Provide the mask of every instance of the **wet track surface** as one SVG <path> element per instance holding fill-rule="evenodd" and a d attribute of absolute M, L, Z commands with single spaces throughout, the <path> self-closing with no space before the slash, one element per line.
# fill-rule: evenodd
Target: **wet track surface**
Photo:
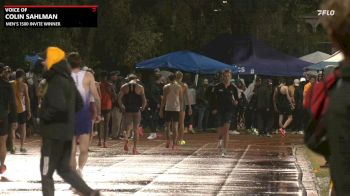
<path fill-rule="evenodd" d="M 219 156 L 215 134 L 197 134 L 195 135 L 187 135 L 187 144 L 174 151 L 165 148 L 165 140 L 159 140 L 150 141 L 141 138 L 139 150 L 141 155 L 129 155 L 122 152 L 123 142 L 119 140 L 107 142 L 110 146 L 106 149 L 96 147 L 96 143 L 92 146 L 89 159 L 83 172 L 84 178 L 91 187 L 102 190 L 105 195 L 212 195 L 289 195 L 294 196 L 306 194 L 304 186 L 301 182 L 302 173 L 294 155 L 294 145 L 302 144 L 302 135 L 288 135 L 285 139 L 275 134 L 273 138 L 265 138 L 247 135 L 231 136 L 228 155 L 225 159 Z M 26 155 L 17 154 L 7 156 L 7 170 L 0 183 L 0 195 L 41 195 L 41 189 L 39 167 L 39 153 L 40 141 L 38 137 L 28 140 L 28 151 Z M 66 184 L 55 174 L 55 181 L 56 195 L 74 195 Z M 314 195 L 316 191 L 311 191 L 308 195 Z"/>

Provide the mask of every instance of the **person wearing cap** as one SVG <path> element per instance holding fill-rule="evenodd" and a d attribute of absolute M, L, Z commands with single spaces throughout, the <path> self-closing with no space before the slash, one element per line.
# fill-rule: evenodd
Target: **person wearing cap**
<path fill-rule="evenodd" d="M 95 196 L 100 195 L 99 191 L 91 189 L 78 174 L 77 172 L 72 169 L 70 164 L 72 149 L 72 142 L 75 130 L 75 115 L 83 106 L 83 101 L 81 96 L 75 85 L 74 81 L 71 76 L 71 72 L 69 67 L 65 58 L 65 52 L 59 48 L 55 47 L 48 47 L 46 51 L 46 59 L 43 64 L 46 71 L 44 76 L 47 82 L 47 89 L 44 96 L 39 113 L 39 115 L 41 122 L 40 129 L 42 137 L 42 141 L 40 165 L 42 192 L 44 196 L 53 196 L 55 190 L 54 185 L 53 174 L 55 171 L 78 192 L 83 195 Z"/>
<path fill-rule="evenodd" d="M 140 153 L 137 150 L 137 144 L 139 136 L 138 130 L 141 120 L 141 113 L 145 108 L 147 103 L 143 86 L 137 83 L 137 76 L 131 73 L 128 77 L 129 82 L 125 84 L 121 87 L 120 92 L 118 98 L 118 102 L 124 115 L 124 126 L 126 129 L 127 135 L 125 136 L 125 140 L 124 151 L 128 152 L 129 148 L 128 146 L 130 133 L 132 129 L 134 136 L 133 155 L 136 155 Z"/>
<path fill-rule="evenodd" d="M 13 90 L 10 83 L 8 82 L 9 72 L 8 68 L 2 63 L 0 63 L 0 117 L 0 174 L 3 174 L 6 170 L 7 169 L 5 163 L 6 156 L 7 152 L 6 143 L 9 128 L 8 127 L 8 117 L 9 113 L 17 114 L 17 110 Z"/>
<path fill-rule="evenodd" d="M 121 128 L 122 130 L 122 126 L 121 126 L 123 115 L 117 99 L 115 99 L 113 103 L 111 114 L 112 123 L 111 132 L 111 138 L 113 139 L 117 139 L 122 133 Z M 119 78 L 120 72 L 118 71 L 112 71 L 110 75 L 110 80 L 113 85 L 114 90 L 116 94 L 117 95 L 118 95 L 121 87 L 121 83 L 120 76 Z"/>
<path fill-rule="evenodd" d="M 302 125 L 303 125 L 302 121 L 303 121 L 302 117 L 303 103 L 303 91 L 300 85 L 300 80 L 298 79 L 294 79 L 293 84 L 289 86 L 289 92 L 292 99 L 292 101 L 294 105 L 294 109 L 292 113 L 294 119 L 291 126 L 294 133 L 298 133 L 301 134 L 303 133 L 302 129 L 303 129 Z"/>

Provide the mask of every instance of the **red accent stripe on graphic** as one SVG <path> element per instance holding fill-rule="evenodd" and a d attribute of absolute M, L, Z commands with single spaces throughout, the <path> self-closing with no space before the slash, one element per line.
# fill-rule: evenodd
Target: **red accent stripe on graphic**
<path fill-rule="evenodd" d="M 97 5 L 4 5 L 4 8 L 96 8 L 99 6 Z"/>

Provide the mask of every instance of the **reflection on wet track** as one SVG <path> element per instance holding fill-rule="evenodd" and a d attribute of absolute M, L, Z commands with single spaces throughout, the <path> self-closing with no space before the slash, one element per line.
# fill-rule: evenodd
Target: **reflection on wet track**
<path fill-rule="evenodd" d="M 88 184 L 95 188 L 102 190 L 105 195 L 211 195 L 302 195 L 304 190 L 300 180 L 302 174 L 298 169 L 293 149 L 293 144 L 302 144 L 302 136 L 288 136 L 283 139 L 276 135 L 272 138 L 261 138 L 254 136 L 242 135 L 232 137 L 229 146 L 229 153 L 227 157 L 223 158 L 219 156 L 215 139 L 216 134 L 200 134 L 196 135 L 187 135 L 188 145 L 182 146 L 177 150 L 173 151 L 165 148 L 164 140 L 149 141 L 142 139 L 139 150 L 142 154 L 134 156 L 122 153 L 123 141 L 110 141 L 108 149 L 103 149 L 93 146 L 88 162 L 83 174 Z M 7 161 L 8 169 L 0 183 L 0 195 L 40 195 L 41 189 L 39 167 L 39 153 L 40 139 L 28 141 L 29 150 L 27 155 L 9 155 Z M 56 174 L 55 181 L 56 195 L 73 195 L 69 188 Z"/>

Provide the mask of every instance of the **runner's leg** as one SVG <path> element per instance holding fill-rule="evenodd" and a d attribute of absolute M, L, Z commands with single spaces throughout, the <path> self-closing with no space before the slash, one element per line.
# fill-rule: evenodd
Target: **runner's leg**
<path fill-rule="evenodd" d="M 77 142 L 77 137 L 75 136 L 73 136 L 72 145 L 71 161 L 71 165 L 70 163 L 72 170 L 76 170 L 77 166 L 76 159 L 76 153 L 77 145 L 76 140 Z"/>
<path fill-rule="evenodd" d="M 80 153 L 79 151 L 78 167 L 80 170 L 81 171 L 82 171 L 87 161 L 88 157 L 89 138 L 89 134 L 84 134 L 79 136 L 79 147 Z"/>
<path fill-rule="evenodd" d="M 21 136 L 20 141 L 20 149 L 23 149 L 24 148 L 24 144 L 26 137 L 26 123 L 22 123 L 24 124 L 19 124 L 20 138 Z"/>
<path fill-rule="evenodd" d="M 293 116 L 291 115 L 289 115 L 287 119 L 282 127 L 282 128 L 286 129 L 291 123 L 293 120 Z"/>
<path fill-rule="evenodd" d="M 3 135 L 5 136 L 0 136 L 0 159 L 1 165 L 4 165 L 6 157 L 7 152 L 6 145 L 7 135 Z"/>
<path fill-rule="evenodd" d="M 179 131 L 179 138 L 178 136 L 179 140 L 177 141 L 182 141 L 184 138 L 184 125 L 185 115 L 185 111 L 180 111 L 179 116 L 178 126 L 177 130 Z"/>
<path fill-rule="evenodd" d="M 281 113 L 279 116 L 279 128 L 283 128 L 283 116 Z"/>

